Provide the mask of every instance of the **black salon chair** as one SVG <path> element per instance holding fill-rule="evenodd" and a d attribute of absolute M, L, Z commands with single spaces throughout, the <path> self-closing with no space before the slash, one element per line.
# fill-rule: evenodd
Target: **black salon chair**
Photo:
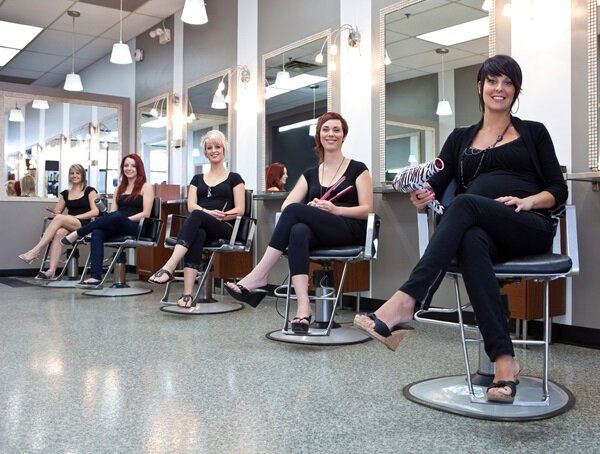
<path fill-rule="evenodd" d="M 377 258 L 379 228 L 381 220 L 374 212 L 368 215 L 365 240 L 364 244 L 340 247 L 315 249 L 310 251 L 310 261 L 321 264 L 324 269 L 315 271 L 313 278 L 313 283 L 315 287 L 315 295 L 310 297 L 311 301 L 315 301 L 314 320 L 310 326 L 307 334 L 296 334 L 291 330 L 290 315 L 291 300 L 297 300 L 292 288 L 290 273 L 286 285 L 278 287 L 275 291 L 275 296 L 286 298 L 283 328 L 266 334 L 267 338 L 276 341 L 299 344 L 312 345 L 346 345 L 364 342 L 370 339 L 366 334 L 352 326 L 344 326 L 337 324 L 334 320 L 335 313 L 340 302 L 348 265 L 353 262 L 370 261 Z M 344 264 L 340 281 L 336 290 L 333 280 L 332 262 L 340 262 Z"/>
<path fill-rule="evenodd" d="M 494 264 L 494 270 L 501 284 L 505 281 L 513 282 L 525 279 L 543 282 L 544 294 L 543 340 L 512 340 L 515 345 L 543 347 L 543 373 L 541 378 L 520 375 L 517 396 L 511 405 L 488 402 L 485 396 L 487 387 L 492 381 L 495 371 L 494 367 L 483 350 L 483 341 L 476 325 L 465 325 L 462 312 L 471 305 L 462 303 L 459 285 L 460 270 L 457 262 L 452 262 L 445 276 L 453 280 L 456 297 L 456 308 L 433 307 L 415 312 L 415 319 L 419 322 L 459 327 L 466 371 L 466 375 L 447 376 L 423 380 L 406 386 L 402 392 L 411 401 L 443 411 L 480 419 L 507 421 L 519 421 L 545 419 L 568 411 L 574 404 L 575 399 L 571 392 L 562 386 L 549 380 L 549 351 L 551 320 L 549 313 L 549 283 L 556 279 L 577 275 L 579 271 L 576 226 L 575 207 L 570 205 L 554 211 L 553 216 L 557 224 L 556 233 L 552 250 L 546 254 L 528 256 Z M 436 223 L 425 213 L 419 213 L 419 241 L 421 256 L 426 248 L 430 227 Z M 472 374 L 467 345 L 476 344 L 479 348 L 478 356 L 479 362 L 477 373 Z M 565 251 L 561 250 L 561 229 L 558 221 L 565 218 Z M 439 319 L 452 314 L 458 315 L 458 323 Z M 465 333 L 468 329 L 470 336 Z"/>
<path fill-rule="evenodd" d="M 141 295 L 151 293 L 153 289 L 130 287 L 126 281 L 126 257 L 125 250 L 143 247 L 156 247 L 161 233 L 163 221 L 161 219 L 161 199 L 158 197 L 154 197 L 150 218 L 140 218 L 138 233 L 137 235 L 128 235 L 113 237 L 104 243 L 104 246 L 116 249 L 101 282 L 90 290 L 83 292 L 83 295 L 103 297 L 117 297 Z M 85 277 L 89 268 L 91 255 L 88 255 L 81 277 L 80 284 L 84 284 Z M 110 287 L 104 288 L 105 281 L 114 269 L 114 279 L 113 283 Z M 82 240 L 86 243 L 90 243 L 91 237 L 86 237 Z"/>
<path fill-rule="evenodd" d="M 167 284 L 164 295 L 160 301 L 162 305 L 160 310 L 165 312 L 183 315 L 202 315 L 232 312 L 244 308 L 241 303 L 226 299 L 217 300 L 213 298 L 213 288 L 212 265 L 216 254 L 225 254 L 233 252 L 248 252 L 251 248 L 257 221 L 251 217 L 252 211 L 252 190 L 245 190 L 245 211 L 243 216 L 237 216 L 230 238 L 225 238 L 207 242 L 203 250 L 204 257 L 203 264 L 203 271 L 198 273 L 196 291 L 193 296 L 193 301 L 197 303 L 195 307 L 188 308 L 178 307 L 176 301 L 170 301 L 169 297 L 172 286 L 175 282 L 183 281 L 183 269 L 179 269 L 174 272 L 175 279 Z M 176 247 L 178 226 L 187 217 L 173 214 L 167 217 L 167 228 L 164 246 L 171 249 Z"/>

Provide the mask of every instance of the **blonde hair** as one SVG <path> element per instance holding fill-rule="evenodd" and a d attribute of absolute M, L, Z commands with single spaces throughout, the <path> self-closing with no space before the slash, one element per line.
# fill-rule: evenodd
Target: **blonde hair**
<path fill-rule="evenodd" d="M 217 130 L 210 130 L 202 137 L 201 142 L 201 147 L 206 151 L 206 142 L 218 142 L 223 146 L 224 150 L 224 155 L 226 155 L 228 150 L 228 142 L 226 136 L 221 131 Z"/>
<path fill-rule="evenodd" d="M 27 174 L 22 177 L 21 182 L 21 196 L 36 196 L 35 189 L 36 191 L 36 183 L 34 177 L 31 175 Z"/>
<path fill-rule="evenodd" d="M 85 189 L 87 186 L 86 170 L 85 169 L 81 164 L 74 164 L 69 167 L 69 183 L 71 186 L 70 177 L 70 173 L 74 171 L 75 172 L 79 173 L 82 177 L 81 183 L 82 185 L 82 189 Z"/>

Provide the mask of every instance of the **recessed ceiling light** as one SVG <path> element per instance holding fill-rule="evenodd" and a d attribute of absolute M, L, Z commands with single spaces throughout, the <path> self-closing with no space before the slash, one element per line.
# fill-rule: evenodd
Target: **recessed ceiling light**
<path fill-rule="evenodd" d="M 16 55 L 21 51 L 18 49 L 14 49 L 2 47 L 0 47 L 0 67 L 5 65 L 7 63 Z"/>
<path fill-rule="evenodd" d="M 13 48 L 16 49 L 22 49 L 30 43 L 43 29 L 39 27 L 4 21 L 0 21 L 0 46 Z"/>
<path fill-rule="evenodd" d="M 267 86 L 265 90 L 265 96 L 269 98 L 289 92 L 300 88 L 309 86 L 313 84 L 318 84 L 319 82 L 327 80 L 327 78 L 308 74 L 302 74 L 290 78 L 280 85 L 275 85 Z"/>
<path fill-rule="evenodd" d="M 420 39 L 442 45 L 448 46 L 484 37 L 489 35 L 489 17 L 485 17 L 431 32 L 416 36 Z"/>

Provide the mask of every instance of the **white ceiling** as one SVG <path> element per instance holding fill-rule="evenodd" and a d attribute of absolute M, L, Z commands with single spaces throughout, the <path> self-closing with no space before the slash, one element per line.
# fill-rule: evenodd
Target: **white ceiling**
<path fill-rule="evenodd" d="M 119 40 L 119 0 L 0 0 L 0 20 L 42 27 L 43 31 L 22 51 L 3 67 L 0 67 L 0 76 L 22 78 L 26 80 L 15 79 L 14 82 L 31 83 L 32 79 L 34 85 L 55 86 L 62 84 L 67 73 L 71 71 L 72 27 L 72 19 L 66 14 L 67 10 L 76 10 L 82 14 L 75 22 L 75 71 L 79 72 L 86 67 L 109 54 L 113 44 Z M 147 30 L 182 8 L 185 0 L 123 0 L 123 41 L 126 42 Z"/>
<path fill-rule="evenodd" d="M 449 53 L 444 56 L 444 65 L 446 70 L 454 69 L 481 63 L 488 57 L 488 37 L 468 41 L 451 46 L 445 46 L 415 38 L 419 35 L 488 16 L 486 11 L 480 10 L 484 0 L 427 0 L 409 7 L 398 10 L 387 15 L 385 21 L 386 42 L 385 46 L 392 63 L 386 66 L 386 83 L 413 78 L 441 71 L 441 57 L 435 52 L 436 48 L 445 47 L 449 49 Z"/>

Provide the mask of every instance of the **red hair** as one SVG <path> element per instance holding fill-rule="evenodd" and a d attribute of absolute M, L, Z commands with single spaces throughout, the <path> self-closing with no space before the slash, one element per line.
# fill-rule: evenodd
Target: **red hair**
<path fill-rule="evenodd" d="M 120 175 L 119 179 L 120 181 L 115 196 L 116 200 L 127 188 L 128 184 L 128 180 L 124 173 L 124 165 L 126 159 L 131 158 L 135 163 L 137 174 L 132 192 L 128 198 L 130 199 L 139 195 L 143 186 L 146 181 L 146 176 L 143 161 L 137 154 L 128 154 L 122 158 L 120 166 Z"/>
<path fill-rule="evenodd" d="M 284 191 L 284 185 L 281 181 L 282 176 L 284 175 L 285 167 L 283 164 L 277 162 L 271 164 L 266 171 L 266 189 L 273 187 L 277 187 L 280 191 Z"/>

